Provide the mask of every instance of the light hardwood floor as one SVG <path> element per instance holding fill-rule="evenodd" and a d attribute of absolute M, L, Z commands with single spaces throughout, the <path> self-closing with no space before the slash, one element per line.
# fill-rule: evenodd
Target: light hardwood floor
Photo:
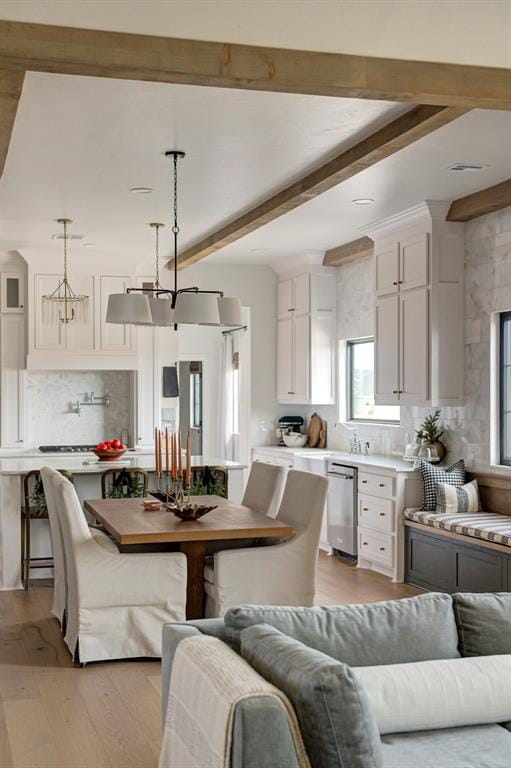
<path fill-rule="evenodd" d="M 0 768 L 156 768 L 160 741 L 160 664 L 156 661 L 137 661 L 90 664 L 83 669 L 75 668 L 62 641 L 57 621 L 50 614 L 52 591 L 50 582 L 38 585 L 33 582 L 30 591 L 0 592 Z M 318 604 L 358 603 L 405 597 L 419 592 L 403 584 L 394 584 L 377 574 L 359 570 L 339 559 L 320 554 Z"/>

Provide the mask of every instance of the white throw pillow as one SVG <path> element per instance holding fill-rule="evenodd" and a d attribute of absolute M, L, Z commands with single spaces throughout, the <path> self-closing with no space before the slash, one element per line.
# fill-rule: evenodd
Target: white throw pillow
<path fill-rule="evenodd" d="M 436 507 L 435 512 L 439 513 L 450 514 L 463 513 L 463 514 L 479 512 L 481 508 L 478 485 L 477 479 L 458 488 L 449 484 L 441 483 L 437 483 L 435 487 L 436 497 Z"/>
<path fill-rule="evenodd" d="M 366 689 L 373 712 L 381 734 L 417 731 L 483 724 L 493 724 L 511 720 L 511 655 L 490 656 L 426 661 L 393 665 L 354 668 L 353 670 Z"/>

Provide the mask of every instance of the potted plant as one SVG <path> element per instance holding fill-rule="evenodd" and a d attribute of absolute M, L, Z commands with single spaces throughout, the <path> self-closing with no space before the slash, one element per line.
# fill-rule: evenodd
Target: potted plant
<path fill-rule="evenodd" d="M 434 413 L 426 417 L 421 425 L 419 430 L 416 431 L 417 440 L 422 442 L 425 445 L 431 445 L 435 447 L 440 460 L 444 460 L 446 453 L 446 448 L 440 439 L 445 432 L 439 428 L 439 423 L 441 412 L 438 408 Z"/>

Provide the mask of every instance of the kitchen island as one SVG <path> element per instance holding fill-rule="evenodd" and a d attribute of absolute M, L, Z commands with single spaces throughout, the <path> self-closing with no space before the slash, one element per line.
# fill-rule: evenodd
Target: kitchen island
<path fill-rule="evenodd" d="M 119 469 L 133 467 L 144 469 L 149 473 L 149 489 L 156 489 L 155 464 L 154 455 L 147 451 L 129 451 L 118 461 L 99 462 L 94 453 L 75 453 L 43 454 L 34 449 L 8 457 L 0 457 L 0 589 L 21 589 L 21 509 L 23 502 L 23 478 L 29 472 L 46 466 L 71 472 L 80 501 L 101 498 L 101 473 L 110 468 Z M 192 456 L 192 469 L 215 467 L 227 470 L 229 500 L 237 504 L 241 501 L 244 485 L 245 466 L 236 462 L 209 457 Z M 51 540 L 48 519 L 34 519 L 32 523 L 32 557 L 51 557 Z M 41 578 L 49 574 L 42 568 L 33 574 Z"/>

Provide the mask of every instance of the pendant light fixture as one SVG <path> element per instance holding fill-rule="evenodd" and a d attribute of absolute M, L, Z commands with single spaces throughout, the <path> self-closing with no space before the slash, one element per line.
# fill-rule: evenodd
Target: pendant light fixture
<path fill-rule="evenodd" d="M 240 299 L 232 297 L 224 297 L 223 292 L 215 290 L 202 290 L 197 287 L 178 288 L 178 235 L 180 230 L 178 223 L 178 160 L 185 157 L 185 153 L 179 150 L 166 151 L 165 156 L 172 159 L 173 179 L 172 225 L 174 260 L 174 289 L 161 288 L 159 280 L 159 229 L 164 224 L 152 223 L 156 233 L 156 280 L 153 288 L 129 288 L 125 294 L 112 294 L 109 298 L 106 321 L 110 323 L 162 326 L 173 326 L 177 330 L 178 324 L 188 324 L 214 326 L 237 326 L 242 324 Z"/>
<path fill-rule="evenodd" d="M 68 257 L 68 226 L 73 221 L 66 218 L 60 218 L 56 221 L 63 226 L 64 258 L 63 278 L 52 293 L 42 296 L 42 322 L 46 325 L 70 324 L 82 324 L 87 322 L 89 297 L 87 295 L 77 294 L 73 291 L 69 282 L 67 271 Z"/>

